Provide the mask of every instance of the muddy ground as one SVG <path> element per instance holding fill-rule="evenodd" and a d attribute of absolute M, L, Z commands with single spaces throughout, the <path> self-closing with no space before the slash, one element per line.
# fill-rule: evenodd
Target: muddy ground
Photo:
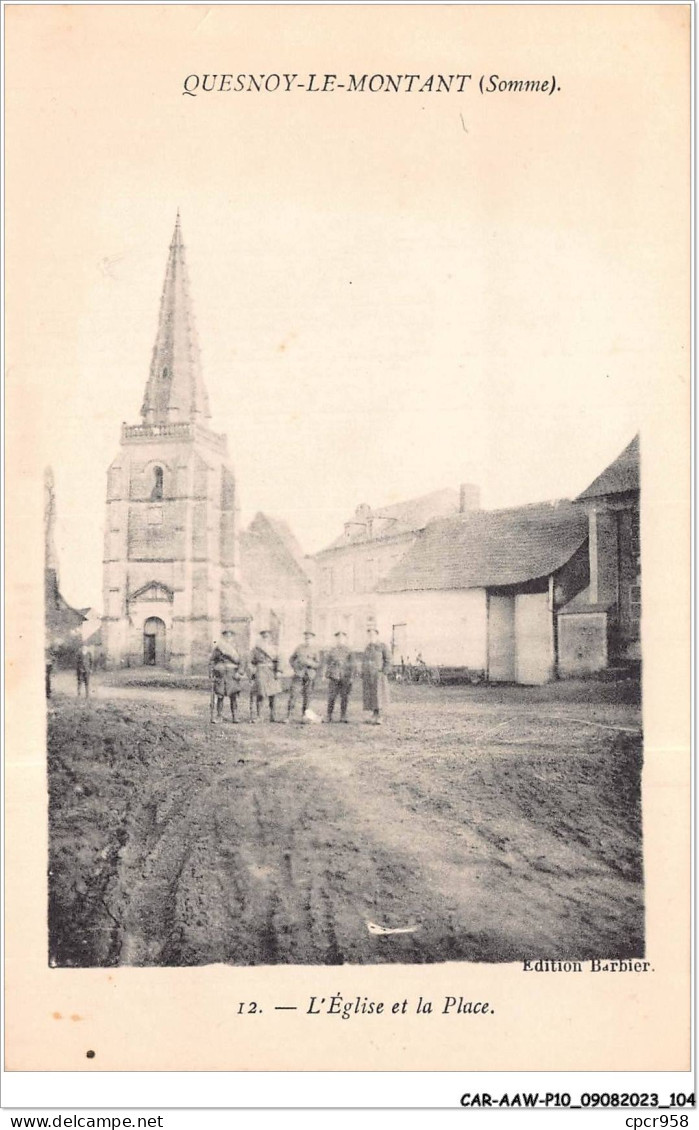
<path fill-rule="evenodd" d="M 50 961 L 60 966 L 322 963 L 434 962 L 642 956 L 643 925 L 640 787 L 641 757 L 640 711 L 629 688 L 606 683 L 564 684 L 545 688 L 397 687 L 387 726 L 364 726 L 358 694 L 351 707 L 351 725 L 209 725 L 206 693 L 161 686 L 131 686 L 98 675 L 90 704 L 75 700 L 72 680 L 59 676 L 49 712 L 50 864 Z M 411 932 L 378 935 L 373 926 Z"/>

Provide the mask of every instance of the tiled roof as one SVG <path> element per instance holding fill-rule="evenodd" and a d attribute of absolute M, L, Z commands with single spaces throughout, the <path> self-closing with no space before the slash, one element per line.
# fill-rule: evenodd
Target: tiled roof
<path fill-rule="evenodd" d="M 413 546 L 377 587 L 379 591 L 442 590 L 513 585 L 548 576 L 565 564 L 586 539 L 588 527 L 585 513 L 567 500 L 504 510 L 474 511 L 430 523 L 418 537 Z"/>
<path fill-rule="evenodd" d="M 319 552 L 324 553 L 330 550 L 350 545 L 389 538 L 423 529 L 428 522 L 436 518 L 457 513 L 459 508 L 459 492 L 452 488 L 445 488 L 410 500 L 375 508 L 366 507 L 359 514 L 360 507 L 350 520 L 349 533 L 344 533 Z M 372 532 L 369 536 L 366 524 L 370 520 L 372 524 Z"/>
<path fill-rule="evenodd" d="M 291 529 L 286 522 L 281 519 L 270 516 L 262 512 L 258 512 L 248 528 L 242 535 L 243 543 L 248 536 L 263 534 L 266 527 L 282 545 L 287 554 L 292 560 L 304 577 L 309 578 L 309 567 L 301 547 Z"/>
<path fill-rule="evenodd" d="M 630 491 L 636 491 L 640 489 L 640 450 L 639 437 L 637 434 L 624 450 L 577 498 L 581 500 Z"/>

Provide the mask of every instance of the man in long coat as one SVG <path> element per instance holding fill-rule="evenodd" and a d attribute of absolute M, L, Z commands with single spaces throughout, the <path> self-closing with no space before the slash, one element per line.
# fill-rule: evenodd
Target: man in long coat
<path fill-rule="evenodd" d="M 93 658 L 90 649 L 83 645 L 80 648 L 77 654 L 76 665 L 77 687 L 77 695 L 79 698 L 81 686 L 84 687 L 85 699 L 89 698 L 90 690 L 90 680 L 93 669 Z"/>
<path fill-rule="evenodd" d="M 362 666 L 363 694 L 363 710 L 372 711 L 372 723 L 379 726 L 382 722 L 381 713 L 389 703 L 388 675 L 392 666 L 391 656 L 387 645 L 380 641 L 378 630 L 372 627 L 368 629 L 368 643 L 364 652 Z"/>
<path fill-rule="evenodd" d="M 209 673 L 212 683 L 211 724 L 222 722 L 224 698 L 229 697 L 232 723 L 237 723 L 237 703 L 244 675 L 244 662 L 236 646 L 235 633 L 226 629 L 222 634 L 222 642 L 214 646 L 209 663 Z"/>
<path fill-rule="evenodd" d="M 269 630 L 261 630 L 257 644 L 252 650 L 249 661 L 253 676 L 250 701 L 251 709 L 251 722 L 258 721 L 260 704 L 266 700 L 269 706 L 270 722 L 277 722 L 275 710 L 275 698 L 283 689 L 278 673 L 279 669 L 279 656 L 277 647 L 272 641 Z"/>
<path fill-rule="evenodd" d="M 287 721 L 290 720 L 299 694 L 302 701 L 302 720 L 304 720 L 320 662 L 320 658 L 314 643 L 315 633 L 307 629 L 303 634 L 304 642 L 295 649 L 289 660 L 293 673 L 288 702 Z"/>
<path fill-rule="evenodd" d="M 328 693 L 326 722 L 331 723 L 334 709 L 338 696 L 340 701 L 340 723 L 347 723 L 347 711 L 354 673 L 354 657 L 346 642 L 347 636 L 344 631 L 340 630 L 335 633 L 336 643 L 327 655 L 324 673 L 328 680 Z"/>
<path fill-rule="evenodd" d="M 52 674 L 54 665 L 55 657 L 51 646 L 47 644 L 45 648 L 45 691 L 47 699 L 51 698 L 52 690 Z"/>

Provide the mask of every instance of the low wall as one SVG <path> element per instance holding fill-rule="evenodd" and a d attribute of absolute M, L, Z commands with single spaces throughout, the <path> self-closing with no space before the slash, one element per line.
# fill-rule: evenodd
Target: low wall
<path fill-rule="evenodd" d="M 608 665 L 608 617 L 606 611 L 586 612 L 582 611 L 558 616 L 558 674 L 562 678 L 599 672 L 606 669 Z"/>

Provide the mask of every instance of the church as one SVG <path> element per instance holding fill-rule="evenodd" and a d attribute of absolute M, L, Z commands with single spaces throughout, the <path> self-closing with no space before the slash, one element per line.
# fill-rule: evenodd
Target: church
<path fill-rule="evenodd" d="M 238 490 L 229 459 L 226 436 L 211 430 L 208 398 L 202 375 L 179 213 L 168 254 L 155 343 L 138 424 L 122 424 L 119 453 L 108 469 L 103 585 L 103 648 L 108 667 L 156 666 L 187 674 L 206 669 L 213 642 L 227 629 L 235 631 L 243 647 L 249 646 L 252 633 L 270 627 L 281 648 L 291 650 L 310 619 L 310 575 L 291 536 L 280 536 L 280 523 L 259 517 L 255 521 L 256 551 L 250 577 L 241 558 Z M 269 585 L 281 575 L 284 585 Z"/>

